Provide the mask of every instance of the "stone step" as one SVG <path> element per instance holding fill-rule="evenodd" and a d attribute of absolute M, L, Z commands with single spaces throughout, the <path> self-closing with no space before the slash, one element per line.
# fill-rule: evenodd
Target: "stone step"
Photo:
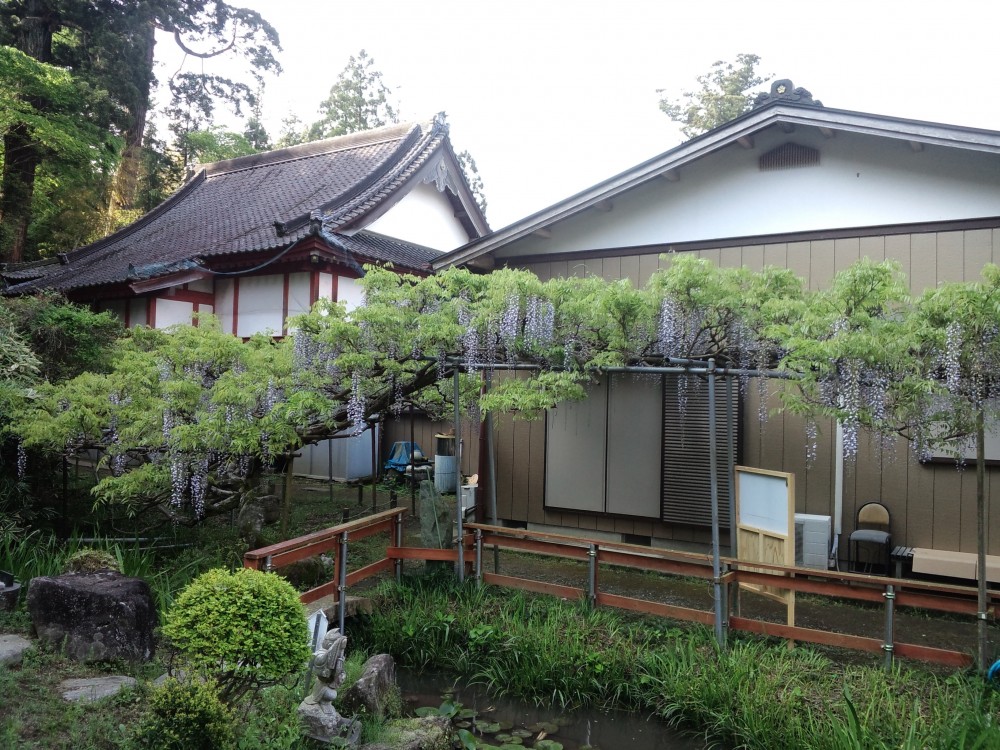
<path fill-rule="evenodd" d="M 10 635 L 0 635 L 0 665 L 9 667 L 20 666 L 24 652 L 33 647 L 33 643 L 29 640 L 21 636 L 12 634 Z"/>
<path fill-rule="evenodd" d="M 82 678 L 67 679 L 60 683 L 59 688 L 62 694 L 63 699 L 67 701 L 75 701 L 90 702 L 115 695 L 127 686 L 134 686 L 137 682 L 135 678 L 128 676 L 106 676 L 102 677 Z"/>

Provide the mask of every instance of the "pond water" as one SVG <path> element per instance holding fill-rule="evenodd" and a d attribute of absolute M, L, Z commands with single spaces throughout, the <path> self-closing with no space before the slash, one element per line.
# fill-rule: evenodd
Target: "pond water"
<path fill-rule="evenodd" d="M 698 738 L 685 735 L 657 720 L 626 712 L 564 711 L 489 696 L 483 688 L 466 684 L 446 675 L 398 670 L 397 679 L 408 709 L 412 711 L 420 707 L 439 707 L 446 698 L 476 712 L 477 717 L 489 723 L 502 725 L 499 733 L 486 734 L 485 740 L 497 746 L 503 745 L 503 733 L 522 736 L 524 748 L 531 748 L 540 736 L 558 742 L 564 750 L 581 750 L 588 747 L 597 750 L 705 750 L 706 744 Z"/>

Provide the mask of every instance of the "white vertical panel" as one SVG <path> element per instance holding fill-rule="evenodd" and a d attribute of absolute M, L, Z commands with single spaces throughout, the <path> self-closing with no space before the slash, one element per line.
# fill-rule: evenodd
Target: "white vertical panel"
<path fill-rule="evenodd" d="M 145 298 L 134 298 L 129 301 L 129 327 L 143 326 L 146 325 L 147 319 L 148 300 Z"/>
<path fill-rule="evenodd" d="M 155 299 L 155 327 L 161 329 L 178 324 L 186 324 L 190 325 L 192 321 L 193 303 L 184 301 L 163 299 Z"/>
<path fill-rule="evenodd" d="M 257 333 L 270 332 L 280 334 L 282 330 L 282 319 L 284 288 L 284 275 L 269 275 L 256 277 L 241 277 L 239 285 L 237 335 L 241 337 L 248 337 Z"/>
<path fill-rule="evenodd" d="M 223 331 L 230 334 L 233 330 L 233 312 L 234 290 L 234 280 L 230 278 L 219 279 L 216 285 L 215 297 L 217 314 Z"/>
<path fill-rule="evenodd" d="M 547 507 L 603 512 L 605 508 L 605 458 L 607 415 L 607 394 L 606 379 L 599 384 L 589 387 L 587 398 L 582 401 L 560 403 L 558 407 L 547 412 L 545 484 L 545 503 Z"/>
<path fill-rule="evenodd" d="M 358 280 L 356 279 L 340 276 L 338 280 L 338 285 L 337 300 L 345 302 L 348 311 L 363 305 L 364 297 L 363 291 Z"/>
<path fill-rule="evenodd" d="M 298 272 L 289 274 L 288 306 L 287 311 L 289 316 L 301 314 L 309 311 L 310 307 L 310 274 L 307 272 Z"/>
<path fill-rule="evenodd" d="M 611 379 L 608 407 L 607 451 L 607 512 L 612 513 L 657 518 L 660 514 L 660 496 L 662 441 L 662 377 L 656 376 L 615 375 Z"/>
<path fill-rule="evenodd" d="M 213 293 L 213 280 L 209 278 L 210 279 L 200 279 L 193 281 L 187 283 L 188 290 L 209 293 Z"/>
<path fill-rule="evenodd" d="M 319 273 L 318 294 L 319 299 L 334 300 L 334 291 L 333 287 L 334 275 L 327 273 Z"/>

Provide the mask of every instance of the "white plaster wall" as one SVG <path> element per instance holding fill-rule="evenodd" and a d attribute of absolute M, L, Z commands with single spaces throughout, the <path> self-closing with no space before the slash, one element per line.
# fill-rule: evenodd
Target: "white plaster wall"
<path fill-rule="evenodd" d="M 444 194 L 438 192 L 434 185 L 421 183 L 416 186 L 388 211 L 365 228 L 378 233 L 442 251 L 452 250 L 467 243 L 470 239 L 454 214 L 454 210 Z"/>
<path fill-rule="evenodd" d="M 337 301 L 345 302 L 347 311 L 350 311 L 362 305 L 364 301 L 364 295 L 363 290 L 357 279 L 339 276 L 337 286 L 338 290 L 337 295 Z"/>
<path fill-rule="evenodd" d="M 238 318 L 236 334 L 241 337 L 248 337 L 258 333 L 269 332 L 280 335 L 282 331 L 282 320 L 284 289 L 284 274 L 240 278 L 237 314 Z"/>
<path fill-rule="evenodd" d="M 217 315 L 219 319 L 222 331 L 228 333 L 232 333 L 233 329 L 234 278 L 221 278 L 216 281 L 215 288 L 215 296 Z"/>
<path fill-rule="evenodd" d="M 147 320 L 148 300 L 145 298 L 134 298 L 129 301 L 129 328 L 133 327 L 146 325 Z"/>
<path fill-rule="evenodd" d="M 209 278 L 188 282 L 187 286 L 189 290 L 201 292 L 212 293 L 213 291 L 213 280 Z"/>
<path fill-rule="evenodd" d="M 190 325 L 192 321 L 193 303 L 178 300 L 160 299 L 155 299 L 155 328 L 160 329 L 179 324 L 186 324 Z"/>
<path fill-rule="evenodd" d="M 552 238 L 527 237 L 498 252 L 498 257 L 661 244 L 826 229 L 960 219 L 1000 215 L 1000 156 L 934 146 L 915 153 L 905 141 L 838 132 L 829 140 L 812 128 L 801 128 L 788 135 L 774 129 L 756 136 L 753 150 L 733 145 L 681 169 L 677 183 L 659 178 L 614 199 L 611 212 L 588 211 L 551 227 Z M 760 155 L 787 141 L 820 149 L 820 165 L 764 172 L 757 169 Z"/>
<path fill-rule="evenodd" d="M 306 272 L 289 273 L 288 300 L 288 316 L 298 315 L 309 311 L 310 307 L 310 274 Z"/>
<path fill-rule="evenodd" d="M 335 275 L 321 272 L 319 275 L 318 290 L 318 299 L 334 300 L 334 281 Z"/>

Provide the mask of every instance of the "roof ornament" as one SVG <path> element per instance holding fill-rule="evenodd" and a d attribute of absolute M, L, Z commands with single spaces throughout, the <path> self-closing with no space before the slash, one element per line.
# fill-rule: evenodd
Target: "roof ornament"
<path fill-rule="evenodd" d="M 445 133 L 449 133 L 449 126 L 446 121 L 447 115 L 445 111 L 442 111 L 434 115 L 432 123 L 434 129 L 442 129 Z"/>
<path fill-rule="evenodd" d="M 780 79 L 772 82 L 770 93 L 761 93 L 756 96 L 753 103 L 753 108 L 755 109 L 778 102 L 791 103 L 810 106 L 823 107 L 822 101 L 813 99 L 811 92 L 801 87 L 794 87 L 791 79 Z"/>
<path fill-rule="evenodd" d="M 319 209 L 315 209 L 310 212 L 310 217 L 309 221 L 310 225 L 309 233 L 315 236 L 319 236 L 323 230 L 323 218 L 322 213 Z"/>

